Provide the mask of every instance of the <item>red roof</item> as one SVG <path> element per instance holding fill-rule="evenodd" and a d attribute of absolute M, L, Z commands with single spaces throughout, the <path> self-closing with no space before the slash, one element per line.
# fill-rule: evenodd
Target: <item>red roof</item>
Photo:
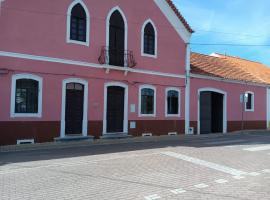
<path fill-rule="evenodd" d="M 194 31 L 191 27 L 187 22 L 180 12 L 176 7 L 174 3 L 173 4 L 172 0 L 166 0 L 166 1 L 171 8 L 177 16 L 182 23 L 183 23 L 185 27 L 190 33 L 194 33 Z"/>
<path fill-rule="evenodd" d="M 270 85 L 270 68 L 265 65 L 258 62 L 251 61 L 240 58 L 221 54 L 205 55 L 197 53 L 191 53 L 191 73 L 196 74 L 222 78 L 225 79 L 257 83 Z"/>

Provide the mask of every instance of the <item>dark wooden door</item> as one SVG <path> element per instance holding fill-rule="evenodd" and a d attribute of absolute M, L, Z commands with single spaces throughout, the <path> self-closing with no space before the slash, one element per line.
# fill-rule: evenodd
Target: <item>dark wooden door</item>
<path fill-rule="evenodd" d="M 84 95 L 84 86 L 80 84 L 76 83 L 68 83 L 66 87 L 66 103 L 65 122 L 65 131 L 67 135 L 82 134 L 83 116 Z"/>
<path fill-rule="evenodd" d="M 107 94 L 107 132 L 110 133 L 116 133 L 123 132 L 124 120 L 124 106 L 125 90 L 124 88 L 115 86 L 110 86 L 112 87 L 108 87 Z"/>
<path fill-rule="evenodd" d="M 124 53 L 125 33 L 125 26 L 124 21 L 119 11 L 115 11 L 112 15 L 110 19 L 109 38 L 109 64 L 111 65 L 120 66 L 124 66 Z"/>
<path fill-rule="evenodd" d="M 200 134 L 204 134 L 211 133 L 212 129 L 211 124 L 212 118 L 211 107 L 211 103 L 212 99 L 211 96 L 211 92 L 201 92 L 200 97 Z"/>
<path fill-rule="evenodd" d="M 224 95 L 222 94 L 213 92 L 212 95 L 212 133 L 222 133 L 223 131 L 223 99 Z"/>

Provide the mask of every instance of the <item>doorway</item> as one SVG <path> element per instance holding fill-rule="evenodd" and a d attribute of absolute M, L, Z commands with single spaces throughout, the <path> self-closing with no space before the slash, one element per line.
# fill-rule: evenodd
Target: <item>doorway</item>
<path fill-rule="evenodd" d="M 87 136 L 88 124 L 87 113 L 88 115 L 88 82 L 84 80 L 76 78 L 71 78 L 63 80 L 62 93 L 62 103 L 61 126 L 61 130 L 60 137 L 63 138 L 70 136 L 74 137 L 81 136 Z"/>
<path fill-rule="evenodd" d="M 120 134 L 118 133 L 127 134 L 128 130 L 128 111 L 127 113 L 128 107 L 128 86 L 122 83 L 114 82 L 110 83 L 105 84 L 104 93 L 104 109 L 103 130 L 103 134 Z"/>
<path fill-rule="evenodd" d="M 68 83 L 66 86 L 66 95 L 65 122 L 65 131 L 66 135 L 78 135 L 82 134 L 83 114 L 84 94 L 84 85 L 83 85 L 79 83 Z"/>
<path fill-rule="evenodd" d="M 207 91 L 200 91 L 199 94 L 199 110 L 198 119 L 199 117 L 198 124 L 198 134 L 220 133 L 226 133 L 227 120 L 226 117 L 226 94 L 218 91 L 209 91 L 205 90 Z"/>

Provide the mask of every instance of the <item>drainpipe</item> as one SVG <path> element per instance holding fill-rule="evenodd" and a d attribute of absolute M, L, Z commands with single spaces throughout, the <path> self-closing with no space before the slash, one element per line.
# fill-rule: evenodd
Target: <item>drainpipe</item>
<path fill-rule="evenodd" d="M 185 89 L 185 134 L 189 134 L 190 124 L 190 45 L 188 42 L 186 45 L 186 72 Z"/>

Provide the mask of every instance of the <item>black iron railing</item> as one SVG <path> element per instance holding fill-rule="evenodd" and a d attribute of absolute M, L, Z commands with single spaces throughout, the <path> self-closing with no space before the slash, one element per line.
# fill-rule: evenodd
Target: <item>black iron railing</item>
<path fill-rule="evenodd" d="M 99 63 L 102 64 L 112 65 L 114 66 L 127 67 L 132 68 L 136 66 L 136 62 L 132 51 L 127 50 L 123 50 L 115 49 L 107 47 L 102 47 L 100 55 L 98 59 Z"/>

